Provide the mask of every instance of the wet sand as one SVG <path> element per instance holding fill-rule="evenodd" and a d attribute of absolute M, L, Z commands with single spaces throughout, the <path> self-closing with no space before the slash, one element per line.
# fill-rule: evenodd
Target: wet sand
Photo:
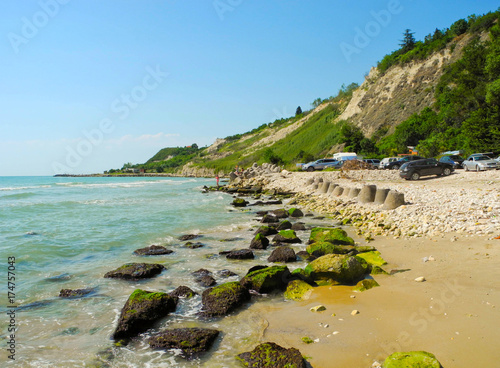
<path fill-rule="evenodd" d="M 392 352 L 422 350 L 434 353 L 444 367 L 496 367 L 500 359 L 500 352 L 497 348 L 500 340 L 500 240 L 488 240 L 484 238 L 458 236 L 458 241 L 450 241 L 454 234 L 448 234 L 443 238 L 428 239 L 418 238 L 409 240 L 380 237 L 370 244 L 376 246 L 388 264 L 383 267 L 387 270 L 409 270 L 391 275 L 379 275 L 373 276 L 381 286 L 361 293 L 353 292 L 351 286 L 320 287 L 315 289 L 308 301 L 290 301 L 276 306 L 256 303 L 250 308 L 270 323 L 263 333 L 262 341 L 273 341 L 285 347 L 297 347 L 314 368 L 371 367 L 375 361 L 382 362 Z M 310 307 L 323 304 L 327 309 L 322 312 L 310 312 Z M 301 339 L 306 336 L 318 342 L 306 345 Z M 417 282 L 413 279 L 424 275 L 426 282 Z M 436 260 L 424 262 L 422 258 L 432 256 Z M 359 310 L 359 315 L 351 315 L 352 310 Z"/>

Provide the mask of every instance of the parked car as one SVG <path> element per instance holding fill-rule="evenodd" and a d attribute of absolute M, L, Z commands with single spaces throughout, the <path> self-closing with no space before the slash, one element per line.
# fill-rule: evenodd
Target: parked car
<path fill-rule="evenodd" d="M 454 170 L 453 165 L 445 162 L 440 162 L 433 158 L 428 159 L 424 159 L 407 162 L 402 165 L 399 172 L 401 177 L 407 180 L 418 180 L 421 176 L 438 175 L 438 176 L 443 175 L 447 176 L 451 174 Z"/>
<path fill-rule="evenodd" d="M 477 171 L 484 170 L 496 169 L 500 167 L 498 162 L 488 156 L 484 155 L 477 154 L 473 154 L 468 157 L 462 164 L 463 167 L 466 171 L 473 170 Z"/>
<path fill-rule="evenodd" d="M 462 168 L 462 164 L 465 159 L 458 155 L 446 155 L 439 158 L 439 162 L 444 162 L 453 165 L 454 169 L 457 169 Z"/>
<path fill-rule="evenodd" d="M 371 165 L 376 169 L 379 169 L 380 167 L 381 161 L 377 159 L 363 159 L 363 161 Z"/>
<path fill-rule="evenodd" d="M 386 157 L 381 160 L 379 167 L 381 169 L 385 169 L 388 164 L 392 162 L 398 161 L 399 159 L 399 157 Z"/>
<path fill-rule="evenodd" d="M 391 169 L 398 170 L 405 163 L 410 161 L 421 160 L 426 158 L 420 156 L 414 155 L 408 155 L 410 156 L 405 156 L 396 161 L 391 162 L 385 166 L 385 169 Z"/>
<path fill-rule="evenodd" d="M 310 171 L 318 170 L 322 170 L 328 167 L 334 168 L 338 168 L 342 166 L 341 162 L 334 159 L 320 159 L 315 161 L 302 165 L 302 170 L 312 172 Z"/>

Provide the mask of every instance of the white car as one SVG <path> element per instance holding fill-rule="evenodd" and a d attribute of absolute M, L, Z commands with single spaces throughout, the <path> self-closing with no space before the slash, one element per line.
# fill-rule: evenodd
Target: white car
<path fill-rule="evenodd" d="M 392 162 L 397 161 L 401 158 L 399 157 L 386 157 L 381 160 L 379 165 L 379 169 L 385 169 L 388 164 Z"/>
<path fill-rule="evenodd" d="M 462 164 L 463 168 L 467 171 L 472 170 L 476 171 L 496 169 L 500 167 L 498 162 L 488 156 L 476 154 L 472 154 Z"/>

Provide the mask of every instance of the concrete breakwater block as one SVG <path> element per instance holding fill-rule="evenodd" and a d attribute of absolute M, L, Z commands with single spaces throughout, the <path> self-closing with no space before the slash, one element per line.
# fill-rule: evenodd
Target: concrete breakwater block
<path fill-rule="evenodd" d="M 404 198 L 404 193 L 401 193 L 394 190 L 390 190 L 388 193 L 386 198 L 384 202 L 384 209 L 394 209 L 404 204 L 405 203 Z"/>
<path fill-rule="evenodd" d="M 349 196 L 350 190 L 353 188 L 345 188 L 342 194 L 342 196 L 347 197 Z"/>
<path fill-rule="evenodd" d="M 328 181 L 324 181 L 319 187 L 319 192 L 320 194 L 324 194 L 327 193 L 330 185 L 330 182 Z"/>
<path fill-rule="evenodd" d="M 310 178 L 306 180 L 306 185 L 308 186 L 314 183 L 314 179 L 312 178 Z"/>
<path fill-rule="evenodd" d="M 338 184 L 330 183 L 330 185 L 328 189 L 328 193 L 327 191 L 328 194 L 332 194 L 332 193 L 337 186 L 338 188 Z"/>
<path fill-rule="evenodd" d="M 361 190 L 360 188 L 351 188 L 349 192 L 349 193 L 348 197 L 350 198 L 354 198 L 358 196 Z"/>
<path fill-rule="evenodd" d="M 344 188 L 339 186 L 336 186 L 332 193 L 333 196 L 338 196 L 342 195 L 342 194 L 344 190 Z"/>
<path fill-rule="evenodd" d="M 389 192 L 389 189 L 377 189 L 374 201 L 377 204 L 384 204 L 384 203 Z"/>
<path fill-rule="evenodd" d="M 312 186 L 312 190 L 315 191 L 317 190 L 319 185 L 317 184 L 319 183 L 314 183 Z"/>
<path fill-rule="evenodd" d="M 374 201 L 375 200 L 376 190 L 376 185 L 364 185 L 361 190 L 358 196 L 358 201 L 362 203 L 370 203 Z"/>

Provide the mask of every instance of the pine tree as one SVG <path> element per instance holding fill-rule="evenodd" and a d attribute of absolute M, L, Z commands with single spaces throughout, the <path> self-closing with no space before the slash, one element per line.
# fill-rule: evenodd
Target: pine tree
<path fill-rule="evenodd" d="M 415 42 L 414 33 L 410 29 L 406 29 L 404 33 L 404 38 L 400 41 L 402 42 L 400 45 L 403 52 L 405 53 L 413 49 L 415 46 L 416 40 Z"/>
<path fill-rule="evenodd" d="M 303 113 L 303 112 L 300 106 L 298 106 L 296 110 L 296 116 L 297 116 Z"/>

